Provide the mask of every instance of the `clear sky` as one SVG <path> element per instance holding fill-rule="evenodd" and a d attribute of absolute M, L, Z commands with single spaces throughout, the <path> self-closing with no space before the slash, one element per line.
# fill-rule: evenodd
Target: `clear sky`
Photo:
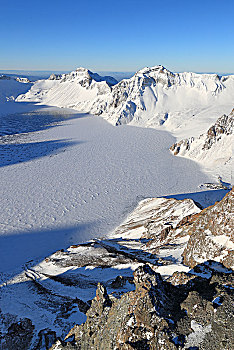
<path fill-rule="evenodd" d="M 83 66 L 95 71 L 135 71 L 143 67 L 161 64 L 174 71 L 218 72 L 234 72 L 234 0 L 147 0 L 143 1 L 133 0 L 42 0 L 35 1 L 31 0 L 0 0 L 0 69 L 41 70 L 71 70 Z"/>

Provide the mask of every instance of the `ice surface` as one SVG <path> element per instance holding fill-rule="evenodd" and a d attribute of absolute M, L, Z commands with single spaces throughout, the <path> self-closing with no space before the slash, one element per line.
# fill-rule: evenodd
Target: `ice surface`
<path fill-rule="evenodd" d="M 1 269 L 7 270 L 18 266 L 33 258 L 42 257 L 71 244 L 86 240 L 96 236 L 105 235 L 119 225 L 126 215 L 136 206 L 139 199 L 186 192 L 196 192 L 198 185 L 209 180 L 207 176 L 201 172 L 199 166 L 190 160 L 174 157 L 168 150 L 174 139 L 169 133 L 150 129 L 123 126 L 116 128 L 106 122 L 101 118 L 83 114 L 77 114 L 77 118 L 68 120 L 53 128 L 23 135 L 17 135 L 17 138 L 10 141 L 11 153 L 7 152 L 8 143 L 2 144 L 1 159 L 1 211 L 0 216 L 1 238 Z M 11 165 L 11 157 L 16 161 Z M 26 145 L 30 150 L 25 150 Z"/>

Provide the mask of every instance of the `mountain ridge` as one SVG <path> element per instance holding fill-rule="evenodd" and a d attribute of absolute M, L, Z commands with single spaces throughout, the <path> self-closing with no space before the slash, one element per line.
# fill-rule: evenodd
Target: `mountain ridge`
<path fill-rule="evenodd" d="M 162 65 L 158 65 L 150 68 L 146 67 L 136 72 L 131 78 L 122 80 L 118 83 L 114 78 L 106 77 L 101 77 L 85 68 L 79 68 L 71 73 L 59 75 L 52 75 L 49 79 L 36 82 L 32 88 L 25 94 L 18 97 L 17 101 L 40 102 L 46 104 L 62 107 L 73 108 L 77 110 L 99 115 L 114 125 L 129 124 L 157 128 L 162 128 L 177 134 L 187 121 L 194 119 L 201 112 L 212 107 L 227 106 L 231 106 L 234 87 L 234 75 L 226 76 L 220 76 L 216 74 L 178 73 L 171 72 Z M 228 107 L 222 112 L 226 113 L 230 107 Z M 80 90 L 74 85 L 80 84 Z M 58 83 L 69 83 L 69 85 L 60 84 Z M 211 115 L 215 113 L 211 111 Z"/>

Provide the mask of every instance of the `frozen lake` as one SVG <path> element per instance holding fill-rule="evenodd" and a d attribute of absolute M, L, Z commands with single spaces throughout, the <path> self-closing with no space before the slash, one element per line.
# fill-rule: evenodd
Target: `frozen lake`
<path fill-rule="evenodd" d="M 186 159 L 172 156 L 168 150 L 175 140 L 169 133 L 150 129 L 127 126 L 113 127 L 101 118 L 64 109 L 46 108 L 31 113 L 10 115 L 1 119 L 0 158 L 0 182 L 1 200 L 0 223 L 0 246 L 1 266 L 5 271 L 13 269 L 31 259 L 44 257 L 57 250 L 94 237 L 103 236 L 114 229 L 136 205 L 139 200 L 146 197 L 154 197 L 180 193 L 197 192 L 199 184 L 209 181 L 208 177 L 204 174 L 196 163 Z"/>

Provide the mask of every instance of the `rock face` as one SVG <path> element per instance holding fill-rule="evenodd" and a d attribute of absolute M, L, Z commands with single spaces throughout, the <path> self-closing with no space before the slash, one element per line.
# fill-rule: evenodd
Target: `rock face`
<path fill-rule="evenodd" d="M 33 337 L 33 335 L 34 327 L 31 320 L 26 318 L 22 319 L 18 322 L 14 323 L 12 323 L 4 337 L 1 337 L 1 332 L 0 335 L 0 339 L 1 349 L 4 350 L 13 350 L 28 349 L 30 348 Z"/>
<path fill-rule="evenodd" d="M 117 237 L 128 238 L 152 238 L 156 239 L 156 236 L 160 234 L 162 230 L 175 227 L 183 218 L 200 212 L 200 208 L 196 205 L 192 199 L 177 200 L 173 198 L 168 199 L 166 198 L 148 198 L 141 201 L 136 208 L 128 217 L 113 233 L 110 237 L 117 238 Z"/>
<path fill-rule="evenodd" d="M 225 196 L 223 200 L 211 207 L 204 209 L 197 217 L 197 218 L 189 228 L 187 233 L 191 236 L 183 253 L 184 263 L 192 267 L 201 262 L 212 259 L 223 263 L 227 267 L 233 268 L 234 264 L 234 256 L 233 252 L 234 248 L 234 235 L 233 237 L 234 223 L 233 209 L 234 207 L 234 189 Z"/>
<path fill-rule="evenodd" d="M 234 345 L 232 341 L 232 321 L 233 309 L 231 305 L 233 298 L 230 287 L 234 275 L 229 271 L 224 269 L 225 272 L 217 272 L 214 267 L 221 268 L 221 264 L 214 266 L 210 263 L 199 266 L 211 274 L 209 278 L 196 277 L 183 284 L 174 286 L 170 283 L 163 281 L 160 275 L 156 273 L 147 265 L 138 268 L 134 274 L 135 291 L 124 294 L 119 300 L 107 295 L 105 288 L 98 284 L 97 293 L 87 314 L 87 321 L 82 325 L 74 327 L 63 341 L 59 340 L 51 349 L 78 349 L 82 350 L 95 349 L 104 349 L 108 350 L 117 349 L 156 349 L 160 350 L 169 349 L 204 349 L 208 350 L 215 349 L 231 349 Z"/>
<path fill-rule="evenodd" d="M 156 235 L 150 230 L 150 239 L 146 244 L 148 252 L 155 248 L 160 257 L 160 250 L 165 252 L 164 248 L 170 244 L 171 248 L 176 239 L 187 237 L 182 246 L 183 263 L 194 268 L 188 272 L 184 271 L 176 271 L 166 280 L 156 271 L 158 267 L 154 265 L 142 265 L 134 273 L 135 291 L 128 292 L 117 298 L 112 294 L 108 295 L 104 286 L 99 284 L 90 308 L 87 313 L 87 320 L 84 324 L 75 326 L 63 340 L 59 339 L 51 349 L 78 349 L 82 350 L 91 349 L 129 349 L 174 349 L 231 350 L 234 346 L 232 334 L 233 302 L 233 271 L 229 268 L 233 263 L 233 203 L 234 189 L 226 195 L 222 201 L 195 214 L 186 216 L 169 229 L 165 235 L 165 229 L 156 221 L 155 225 Z M 118 229 L 117 234 L 121 234 L 121 229 L 126 238 L 127 226 L 131 231 L 141 224 L 148 225 L 146 217 L 150 217 L 150 206 L 147 202 L 148 208 L 142 216 L 143 221 L 133 221 L 133 215 Z M 142 207 L 135 209 L 139 216 Z M 161 234 L 156 230 L 161 227 Z"/>
<path fill-rule="evenodd" d="M 110 86 L 117 84 L 117 80 L 114 78 L 110 76 L 106 76 L 102 77 L 96 73 L 94 73 L 87 69 L 82 67 L 75 69 L 77 70 L 67 74 L 53 74 L 47 79 L 50 80 L 60 80 L 58 81 L 63 82 L 72 81 L 78 83 L 82 86 L 84 87 L 88 87 L 91 85 L 92 81 L 99 82 L 103 81 L 107 83 Z"/>
<path fill-rule="evenodd" d="M 221 95 L 230 82 L 233 87 L 234 76 L 228 81 L 216 75 L 188 73 L 173 73 L 161 65 L 149 68 L 147 67 L 140 70 L 130 79 L 125 79 L 117 84 L 112 90 L 111 94 L 99 106 L 95 101 L 90 111 L 95 114 L 101 114 L 109 121 L 115 125 L 127 124 L 133 121 L 136 124 L 149 127 L 157 127 L 164 126 L 173 129 L 180 118 L 178 112 L 182 114 L 182 105 L 189 115 L 192 107 L 194 114 L 194 107 L 203 106 L 207 105 L 204 99 L 204 93 L 209 101 L 213 100 L 215 96 Z M 197 100 L 195 104 L 191 94 Z"/>
<path fill-rule="evenodd" d="M 177 143 L 173 144 L 170 149 L 174 155 L 178 155 L 185 156 L 187 155 L 191 158 L 198 158 L 199 154 L 199 151 L 206 151 L 211 149 L 215 144 L 221 140 L 224 135 L 233 135 L 234 121 L 234 108 L 228 116 L 224 114 L 224 115 L 217 119 L 216 123 L 210 127 L 208 131 L 197 139 L 193 138 L 182 140 Z"/>
<path fill-rule="evenodd" d="M 184 139 L 172 145 L 170 149 L 173 154 L 193 159 L 199 162 L 208 167 L 212 167 L 213 168 L 219 166 L 225 167 L 227 168 L 227 172 L 231 173 L 233 165 L 233 153 L 232 146 L 234 143 L 234 108 L 229 115 L 224 115 L 217 119 L 214 125 L 211 126 L 206 133 L 203 134 L 198 137 L 192 137 L 188 139 Z"/>

